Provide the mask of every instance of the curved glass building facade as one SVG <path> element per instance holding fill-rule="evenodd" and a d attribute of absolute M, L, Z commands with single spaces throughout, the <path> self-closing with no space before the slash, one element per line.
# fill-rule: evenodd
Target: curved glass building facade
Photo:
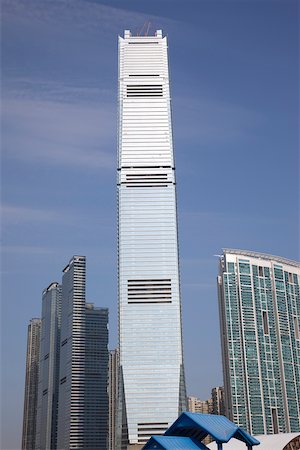
<path fill-rule="evenodd" d="M 119 141 L 118 164 L 118 235 L 119 303 L 120 384 L 119 395 L 119 447 L 126 448 L 131 445 L 137 448 L 147 441 L 152 434 L 162 434 L 186 407 L 186 400 L 183 362 L 177 230 L 175 172 L 172 137 L 167 45 L 167 40 L 159 29 L 154 36 L 132 36 L 130 31 L 125 31 L 124 38 L 119 37 Z M 121 421 L 122 425 L 122 443 L 121 438 Z"/>
<path fill-rule="evenodd" d="M 300 269 L 300 263 L 283 258 L 262 253 L 241 250 L 225 249 L 220 261 L 220 270 L 218 278 L 222 350 L 226 412 L 228 417 L 254 435 L 263 434 L 273 434 L 300 431 Z"/>

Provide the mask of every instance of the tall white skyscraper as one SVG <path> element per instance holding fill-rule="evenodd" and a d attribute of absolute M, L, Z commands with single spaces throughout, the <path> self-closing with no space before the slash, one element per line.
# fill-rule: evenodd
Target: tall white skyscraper
<path fill-rule="evenodd" d="M 261 253 L 242 250 L 225 249 L 220 261 L 220 270 L 218 278 L 220 315 L 226 415 L 238 425 L 255 435 L 300 431 L 300 269 L 300 263 L 283 258 Z"/>
<path fill-rule="evenodd" d="M 123 38 L 119 37 L 119 128 L 118 183 L 119 231 L 118 242 L 119 272 L 119 304 L 120 394 L 121 406 L 118 413 L 122 418 L 122 440 L 117 446 L 124 448 L 140 448 L 152 434 L 161 434 L 186 407 L 186 399 L 183 363 L 177 229 L 175 174 L 172 137 L 167 45 L 167 40 L 159 29 L 154 36 L 133 36 L 127 29 Z"/>

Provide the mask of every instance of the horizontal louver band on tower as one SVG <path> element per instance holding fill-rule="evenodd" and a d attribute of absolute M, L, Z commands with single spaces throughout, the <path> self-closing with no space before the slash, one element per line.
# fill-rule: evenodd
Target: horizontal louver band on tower
<path fill-rule="evenodd" d="M 127 293 L 128 303 L 172 303 L 171 283 L 171 279 L 143 279 L 141 280 L 128 280 L 127 285 Z"/>
<path fill-rule="evenodd" d="M 144 443 L 148 441 L 153 434 L 158 435 L 163 435 L 166 430 L 168 427 L 168 423 L 138 423 L 138 442 L 140 443 Z"/>
<path fill-rule="evenodd" d="M 125 181 L 120 184 L 124 184 L 128 187 L 167 187 L 169 183 L 170 184 L 174 183 L 173 182 L 168 180 L 168 174 L 164 173 L 158 173 L 154 174 L 153 173 L 149 174 L 127 174 L 126 177 L 126 181 Z"/>
<path fill-rule="evenodd" d="M 158 77 L 161 75 L 157 74 L 130 74 L 127 76 L 132 77 Z"/>
<path fill-rule="evenodd" d="M 163 89 L 162 85 L 127 85 L 127 97 L 130 98 L 151 97 L 162 97 L 163 95 Z"/>
<path fill-rule="evenodd" d="M 139 42 L 128 42 L 128 45 L 131 45 L 144 44 L 142 45 L 146 44 L 150 45 L 154 44 L 158 44 L 158 42 L 156 41 L 149 41 L 151 42 L 145 41 L 141 41 Z"/>

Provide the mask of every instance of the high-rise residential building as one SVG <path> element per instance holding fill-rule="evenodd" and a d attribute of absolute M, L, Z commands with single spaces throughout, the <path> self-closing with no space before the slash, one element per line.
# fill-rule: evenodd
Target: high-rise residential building
<path fill-rule="evenodd" d="M 224 415 L 225 413 L 224 400 L 224 388 L 219 386 L 213 388 L 211 393 L 212 397 L 212 414 L 219 415 Z"/>
<path fill-rule="evenodd" d="M 41 319 L 37 318 L 32 318 L 28 326 L 27 343 L 26 366 L 25 391 L 24 400 L 23 425 L 22 438 L 22 450 L 31 450 L 35 449 L 36 429 L 37 404 L 38 394 L 39 361 L 40 355 L 40 341 Z"/>
<path fill-rule="evenodd" d="M 220 270 L 218 278 L 221 333 L 226 415 L 237 424 L 255 435 L 285 432 L 300 432 L 300 333 L 299 329 L 300 317 L 300 263 L 283 258 L 249 251 L 225 249 L 220 261 Z"/>
<path fill-rule="evenodd" d="M 56 449 L 57 431 L 58 398 L 59 382 L 59 366 L 60 344 L 61 308 L 61 286 L 58 282 L 53 282 L 43 291 L 42 300 L 42 318 L 41 329 L 40 352 L 39 388 L 38 401 L 36 439 L 36 450 L 49 450 Z"/>
<path fill-rule="evenodd" d="M 188 396 L 187 400 L 188 402 L 188 410 L 189 412 L 193 412 L 205 414 L 211 414 L 213 406 L 212 399 L 204 400 L 200 400 L 199 398 L 192 396 Z"/>
<path fill-rule="evenodd" d="M 207 400 L 200 400 L 199 398 L 192 396 L 188 396 L 187 400 L 188 404 L 188 411 L 191 412 L 199 413 L 204 414 L 212 414 L 213 412 L 213 402 L 212 398 L 211 398 Z M 204 438 L 202 442 L 206 445 L 212 442 L 212 437 L 209 435 Z"/>
<path fill-rule="evenodd" d="M 85 408 L 84 413 L 85 417 L 84 430 L 84 441 L 83 450 L 106 450 L 108 438 L 108 422 L 109 408 L 107 387 L 108 383 L 108 361 L 109 357 L 108 344 L 108 309 L 97 307 L 90 303 L 86 303 L 86 310 L 85 351 L 85 391 L 84 396 Z"/>
<path fill-rule="evenodd" d="M 134 36 L 127 29 L 123 38 L 119 37 L 119 138 L 118 161 L 118 209 L 119 329 L 120 368 L 120 408 L 118 414 L 123 416 L 122 442 L 118 441 L 117 446 L 139 448 L 154 434 L 162 434 L 186 407 L 186 399 L 183 360 L 178 252 L 175 171 L 173 150 L 168 63 L 167 40 L 159 29 L 154 36 Z M 121 426 L 118 427 L 120 439 Z"/>
<path fill-rule="evenodd" d="M 116 413 L 117 409 L 118 387 L 119 361 L 119 348 L 109 351 L 109 379 L 108 384 L 109 406 L 109 439 L 108 450 L 116 450 Z"/>
<path fill-rule="evenodd" d="M 108 395 L 107 391 L 108 365 L 108 308 L 96 308 L 92 303 L 86 303 L 85 292 L 86 261 L 84 256 L 74 256 L 63 270 L 61 309 L 61 332 L 60 355 L 59 390 L 57 449 L 62 450 L 76 449 L 87 450 L 103 450 L 107 449 L 108 425 Z"/>
<path fill-rule="evenodd" d="M 59 393 L 58 426 L 57 447 L 61 450 L 68 450 L 72 448 L 84 448 L 84 435 L 85 415 L 84 411 L 85 403 L 85 314 L 86 310 L 85 297 L 86 260 L 84 256 L 74 256 L 63 270 L 62 285 L 62 300 L 61 309 L 62 313 L 60 359 L 60 369 L 59 376 L 60 380 Z"/>

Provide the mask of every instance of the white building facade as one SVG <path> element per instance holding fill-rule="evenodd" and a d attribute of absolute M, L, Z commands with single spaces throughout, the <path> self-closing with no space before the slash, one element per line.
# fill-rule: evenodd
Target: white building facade
<path fill-rule="evenodd" d="M 177 227 L 175 172 L 172 137 L 167 45 L 167 40 L 159 29 L 154 36 L 132 36 L 130 31 L 125 31 L 124 38 L 119 37 L 119 140 L 118 163 L 118 215 L 119 299 L 120 395 L 119 420 L 123 423 L 121 440 L 121 424 L 119 428 L 119 447 L 126 448 L 129 444 L 138 449 L 153 434 L 162 434 L 186 407 L 186 400 L 183 361 Z"/>
<path fill-rule="evenodd" d="M 220 261 L 220 270 L 218 278 L 220 316 L 226 416 L 252 434 L 273 434 L 300 431 L 300 263 L 266 254 L 241 250 L 225 249 Z"/>

